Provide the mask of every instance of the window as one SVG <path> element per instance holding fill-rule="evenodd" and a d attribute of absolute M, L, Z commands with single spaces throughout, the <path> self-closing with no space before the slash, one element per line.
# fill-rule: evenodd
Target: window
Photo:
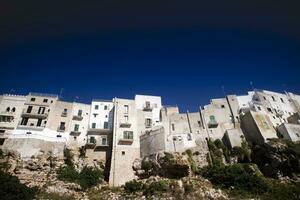
<path fill-rule="evenodd" d="M 124 131 L 123 134 L 123 139 L 128 139 L 132 140 L 133 138 L 133 132 L 131 131 Z"/>
<path fill-rule="evenodd" d="M 257 106 L 258 110 L 262 111 L 261 110 L 261 107 L 259 106 Z"/>
<path fill-rule="evenodd" d="M 124 119 L 125 117 L 125 122 L 128 122 L 129 119 L 127 114 L 126 116 L 125 114 Z"/>
<path fill-rule="evenodd" d="M 75 124 L 74 129 L 74 131 L 79 131 L 79 124 Z"/>
<path fill-rule="evenodd" d="M 65 130 L 65 122 L 60 122 L 59 130 L 60 129 L 61 130 Z"/>
<path fill-rule="evenodd" d="M 43 102 L 46 103 L 48 102 L 48 99 L 43 99 Z"/>
<path fill-rule="evenodd" d="M 10 112 L 10 107 L 7 107 L 6 110 L 8 112 Z"/>
<path fill-rule="evenodd" d="M 108 129 L 108 122 L 104 122 L 104 129 Z"/>
<path fill-rule="evenodd" d="M 122 155 L 125 155 L 125 151 L 122 151 Z"/>
<path fill-rule="evenodd" d="M 108 118 L 108 115 L 105 115 L 105 118 Z"/>
<path fill-rule="evenodd" d="M 32 109 L 32 106 L 28 106 L 27 111 L 27 113 L 31 113 Z"/>
<path fill-rule="evenodd" d="M 93 129 L 96 128 L 96 123 L 92 123 L 92 127 Z"/>
<path fill-rule="evenodd" d="M 67 109 L 65 107 L 63 112 L 66 113 L 67 111 Z"/>
<path fill-rule="evenodd" d="M 31 101 L 34 102 L 35 100 L 35 98 L 31 98 Z"/>
<path fill-rule="evenodd" d="M 276 101 L 274 96 L 272 96 L 272 100 L 275 101 Z"/>
<path fill-rule="evenodd" d="M 80 116 L 81 118 L 82 114 L 82 110 L 78 110 L 78 116 Z"/>
<path fill-rule="evenodd" d="M 102 139 L 102 145 L 107 145 L 107 139 L 108 138 L 104 137 Z"/>
<path fill-rule="evenodd" d="M 149 118 L 147 118 L 145 122 L 146 127 L 151 127 L 152 122 L 150 121 L 153 121 Z"/>
<path fill-rule="evenodd" d="M 27 125 L 28 121 L 28 118 L 22 118 L 21 123 L 21 125 Z"/>
<path fill-rule="evenodd" d="M 12 112 L 15 112 L 16 110 L 16 108 L 14 106 L 12 109 Z"/>
<path fill-rule="evenodd" d="M 128 105 L 124 105 L 124 113 L 128 113 L 129 112 L 129 108 Z"/>
<path fill-rule="evenodd" d="M 216 122 L 215 116 L 214 115 L 210 115 L 210 117 L 209 117 L 211 122 Z"/>
<path fill-rule="evenodd" d="M 95 136 L 94 138 L 92 135 L 89 139 L 89 143 L 95 144 L 96 142 Z"/>
<path fill-rule="evenodd" d="M 175 131 L 175 124 L 172 123 L 171 125 L 172 131 Z"/>
<path fill-rule="evenodd" d="M 95 110 L 98 110 L 99 109 L 99 105 L 95 105 Z"/>
<path fill-rule="evenodd" d="M 281 102 L 284 103 L 285 103 L 283 99 L 284 98 L 280 98 Z"/>
<path fill-rule="evenodd" d="M 50 103 L 53 103 L 53 101 L 52 99 Z"/>
<path fill-rule="evenodd" d="M 145 107 L 148 108 L 150 108 L 150 102 L 148 101 L 145 102 Z"/>
<path fill-rule="evenodd" d="M 106 104 L 104 107 L 104 110 L 107 110 L 108 108 L 108 106 Z"/>
<path fill-rule="evenodd" d="M 268 111 L 272 113 L 273 113 L 271 109 L 272 108 L 267 108 Z"/>
<path fill-rule="evenodd" d="M 221 105 L 221 108 L 225 108 L 225 105 Z"/>
<path fill-rule="evenodd" d="M 188 133 L 187 136 L 187 140 L 190 141 L 192 140 L 192 137 L 190 133 Z"/>
<path fill-rule="evenodd" d="M 42 123 L 42 119 L 38 119 L 37 125 L 38 127 L 41 126 Z"/>

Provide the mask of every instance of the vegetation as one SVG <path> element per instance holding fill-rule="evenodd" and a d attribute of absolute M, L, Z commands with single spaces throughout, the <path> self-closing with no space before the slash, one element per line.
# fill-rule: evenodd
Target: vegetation
<path fill-rule="evenodd" d="M 194 161 L 192 152 L 189 148 L 187 151 L 186 149 L 186 153 L 188 156 L 188 160 L 190 164 L 192 172 L 195 174 L 199 173 L 198 172 L 198 167 L 195 161 Z"/>
<path fill-rule="evenodd" d="M 86 150 L 85 146 L 83 146 L 79 148 L 79 157 L 81 158 L 85 158 L 86 154 Z"/>
<path fill-rule="evenodd" d="M 155 194 L 159 194 L 165 192 L 166 192 L 170 189 L 170 185 L 169 185 L 170 183 L 166 180 L 161 180 L 159 181 L 158 181 L 150 183 L 150 185 L 145 185 L 145 189 L 144 194 L 147 196 Z"/>
<path fill-rule="evenodd" d="M 19 181 L 18 177 L 14 176 L 0 170 L 0 197 L 1 199 L 10 200 L 22 199 L 23 200 L 29 200 L 34 199 L 37 189 L 35 188 L 30 188 L 23 184 Z"/>
<path fill-rule="evenodd" d="M 85 190 L 102 182 L 103 178 L 103 172 L 99 169 L 91 167 L 89 167 L 85 166 L 79 174 L 78 180 L 81 187 Z"/>
<path fill-rule="evenodd" d="M 126 192 L 130 193 L 134 193 L 138 191 L 141 191 L 143 188 L 143 183 L 140 181 L 138 181 L 134 179 L 135 180 L 133 180 L 126 182 L 124 188 Z"/>
<path fill-rule="evenodd" d="M 57 173 L 58 175 L 58 179 L 64 181 L 77 183 L 80 185 L 83 190 L 85 190 L 102 182 L 103 178 L 103 171 L 97 168 L 91 167 L 86 166 L 79 172 L 75 169 L 73 161 L 73 156 L 70 150 L 69 149 L 65 149 L 64 153 L 65 157 L 64 161 L 66 165 L 62 167 L 60 167 Z"/>
<path fill-rule="evenodd" d="M 141 169 L 145 170 L 147 172 L 152 169 L 154 168 L 152 167 L 154 167 L 152 162 L 148 160 L 144 159 L 143 158 L 141 165 Z"/>

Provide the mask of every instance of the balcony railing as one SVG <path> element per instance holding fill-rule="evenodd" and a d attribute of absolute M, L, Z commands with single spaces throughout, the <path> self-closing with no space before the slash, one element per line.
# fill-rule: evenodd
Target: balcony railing
<path fill-rule="evenodd" d="M 122 144 L 120 145 L 125 144 L 126 145 L 134 143 L 133 142 L 133 138 L 120 138 L 119 140 L 119 144 Z"/>
<path fill-rule="evenodd" d="M 37 126 L 26 125 L 18 124 L 17 128 L 19 129 L 23 129 L 38 130 L 43 130 L 45 127 L 45 125 Z"/>
<path fill-rule="evenodd" d="M 67 112 L 62 112 L 61 117 L 67 117 Z"/>
<path fill-rule="evenodd" d="M 78 136 L 82 133 L 80 131 L 76 131 L 74 130 L 70 132 L 70 135 L 74 136 Z"/>
<path fill-rule="evenodd" d="M 48 117 L 48 113 L 38 113 L 38 110 L 37 109 L 33 109 L 29 112 L 28 113 L 28 109 L 23 109 L 22 113 L 22 117 L 35 118 L 44 119 Z"/>
<path fill-rule="evenodd" d="M 127 122 L 121 122 L 120 125 L 120 127 L 125 128 L 130 128 L 131 127 L 131 123 Z"/>
<path fill-rule="evenodd" d="M 112 132 L 112 130 L 107 128 L 108 129 L 104 128 L 92 128 L 90 127 L 87 132 L 88 135 L 100 135 L 107 134 Z"/>
<path fill-rule="evenodd" d="M 66 127 L 65 129 L 65 127 L 60 127 L 60 126 L 57 128 L 57 132 L 65 132 Z"/>
<path fill-rule="evenodd" d="M 211 121 L 213 120 L 209 121 L 208 126 L 210 128 L 214 128 L 218 127 L 218 122 L 216 121 Z"/>
<path fill-rule="evenodd" d="M 15 124 L 12 122 L 0 122 L 0 128 L 7 129 L 14 129 L 15 128 Z"/>
<path fill-rule="evenodd" d="M 11 112 L 4 111 L 0 112 L 0 116 L 7 116 L 11 117 L 15 116 L 15 112 Z"/>
<path fill-rule="evenodd" d="M 81 116 L 75 115 L 74 114 L 72 119 L 75 120 L 80 121 L 84 118 Z"/>

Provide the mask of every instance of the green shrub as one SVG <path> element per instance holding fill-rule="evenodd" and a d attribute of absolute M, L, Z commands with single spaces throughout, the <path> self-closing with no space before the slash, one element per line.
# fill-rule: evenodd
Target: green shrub
<path fill-rule="evenodd" d="M 143 183 L 139 181 L 135 180 L 131 180 L 131 181 L 126 182 L 124 188 L 126 192 L 130 193 L 134 193 L 138 191 L 141 191 L 143 188 Z"/>
<path fill-rule="evenodd" d="M 86 154 L 86 150 L 85 146 L 83 146 L 79 148 L 79 157 L 81 158 L 85 158 Z"/>
<path fill-rule="evenodd" d="M 81 187 L 85 190 L 90 187 L 95 186 L 99 183 L 101 183 L 103 179 L 103 172 L 99 169 L 91 167 L 89 167 L 85 166 L 80 173 L 78 179 L 78 181 Z"/>
<path fill-rule="evenodd" d="M 147 196 L 159 193 L 166 192 L 170 189 L 169 182 L 166 180 L 159 180 L 161 181 L 153 182 L 152 182 L 149 186 L 145 188 L 144 194 Z"/>
<path fill-rule="evenodd" d="M 153 169 L 153 163 L 150 161 L 146 161 L 148 160 L 143 159 L 141 165 L 141 169 L 145 170 L 146 172 L 152 169 Z"/>
<path fill-rule="evenodd" d="M 268 181 L 262 176 L 258 169 L 255 165 L 243 164 L 235 164 L 227 166 L 216 166 L 203 168 L 201 171 L 203 176 L 209 179 L 211 182 L 224 188 L 228 188 L 232 186 L 236 188 L 257 193 L 262 193 L 266 191 L 269 187 Z"/>
<path fill-rule="evenodd" d="M 75 167 L 67 166 L 63 166 L 65 167 L 60 167 L 57 173 L 58 175 L 58 179 L 64 181 L 72 182 L 76 182 L 78 180 L 79 174 L 74 168 Z"/>
<path fill-rule="evenodd" d="M 64 150 L 64 161 L 66 165 L 70 166 L 74 166 L 73 159 L 73 155 L 70 149 L 66 148 Z"/>
<path fill-rule="evenodd" d="M 190 164 L 192 172 L 195 174 L 199 173 L 198 172 L 198 167 L 195 161 L 194 162 L 192 151 L 189 149 L 185 151 L 188 156 L 188 160 Z"/>
<path fill-rule="evenodd" d="M 34 188 L 30 188 L 20 182 L 18 178 L 7 173 L 0 171 L 0 199 L 11 200 L 15 200 L 19 199 L 26 200 L 30 200 L 35 198 L 35 195 L 37 191 L 38 190 Z"/>

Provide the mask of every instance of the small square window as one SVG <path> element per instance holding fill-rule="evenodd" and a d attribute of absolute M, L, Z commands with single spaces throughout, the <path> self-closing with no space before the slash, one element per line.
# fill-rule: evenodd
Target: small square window
<path fill-rule="evenodd" d="M 98 110 L 99 109 L 99 105 L 95 105 L 95 110 Z"/>
<path fill-rule="evenodd" d="M 46 103 L 48 102 L 48 99 L 43 99 L 43 102 Z"/>
<path fill-rule="evenodd" d="M 122 155 L 125 155 L 125 151 L 122 151 Z"/>
<path fill-rule="evenodd" d="M 225 108 L 225 105 L 221 105 L 221 108 Z"/>
<path fill-rule="evenodd" d="M 31 98 L 31 101 L 34 102 L 35 100 L 35 98 Z"/>

